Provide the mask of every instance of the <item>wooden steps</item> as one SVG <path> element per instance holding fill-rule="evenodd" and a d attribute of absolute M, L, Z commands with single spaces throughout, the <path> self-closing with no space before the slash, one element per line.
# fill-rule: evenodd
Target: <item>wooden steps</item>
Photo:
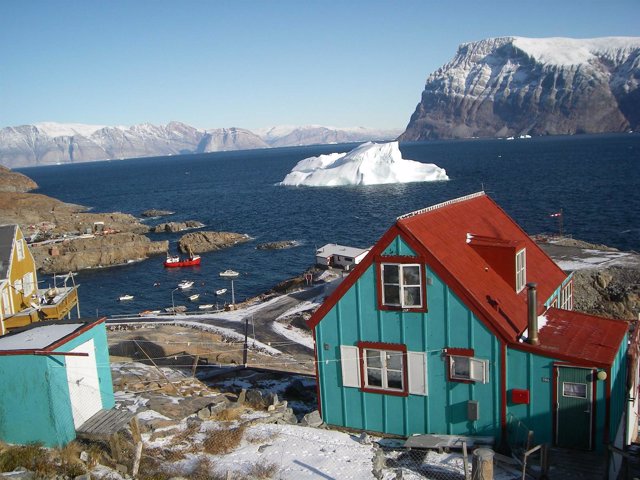
<path fill-rule="evenodd" d="M 108 440 L 110 436 L 116 433 L 126 426 L 134 416 L 132 412 L 125 410 L 109 409 L 111 410 L 101 410 L 94 415 L 81 425 L 76 431 L 78 439 L 95 440 Z"/>

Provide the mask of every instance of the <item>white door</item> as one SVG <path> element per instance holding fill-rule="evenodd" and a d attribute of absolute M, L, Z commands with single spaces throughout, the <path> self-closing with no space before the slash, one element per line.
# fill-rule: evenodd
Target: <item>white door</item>
<path fill-rule="evenodd" d="M 100 392 L 93 338 L 70 351 L 76 353 L 87 353 L 89 356 L 66 356 L 67 375 L 74 425 L 76 429 L 97 412 L 102 409 L 102 402 Z"/>

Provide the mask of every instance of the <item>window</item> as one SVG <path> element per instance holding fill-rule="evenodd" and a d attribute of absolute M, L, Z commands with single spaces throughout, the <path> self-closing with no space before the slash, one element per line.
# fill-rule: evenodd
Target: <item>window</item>
<path fill-rule="evenodd" d="M 488 383 L 488 360 L 479 359 L 473 357 L 473 350 L 467 349 L 447 349 L 449 366 L 448 375 L 450 381 L 456 381 L 466 383 L 475 382 L 484 383 Z M 459 352 L 461 354 L 455 354 Z"/>
<path fill-rule="evenodd" d="M 582 398 L 587 398 L 587 384 L 567 382 L 563 382 L 563 396 L 567 397 Z"/>
<path fill-rule="evenodd" d="M 342 382 L 344 387 L 355 387 L 367 392 L 406 396 L 407 394 L 427 395 L 427 375 L 426 354 L 422 352 L 407 352 L 405 345 L 368 342 L 359 342 L 358 346 L 340 346 L 341 356 Z"/>
<path fill-rule="evenodd" d="M 520 292 L 525 286 L 526 282 L 526 250 L 524 249 L 516 253 L 516 288 L 516 292 Z"/>
<path fill-rule="evenodd" d="M 20 240 L 16 240 L 16 244 L 17 260 L 19 261 L 23 260 L 25 256 L 24 253 L 24 246 L 23 241 L 21 238 Z"/>
<path fill-rule="evenodd" d="M 19 280 L 15 280 L 13 287 L 16 292 L 19 293 L 23 293 L 23 284 L 22 279 L 17 279 Z"/>
<path fill-rule="evenodd" d="M 560 296 L 560 308 L 567 310 L 573 310 L 572 293 L 572 282 L 569 282 L 562 288 Z"/>
<path fill-rule="evenodd" d="M 422 290 L 422 268 L 420 264 L 402 264 L 382 263 L 381 268 L 382 298 L 382 305 L 387 306 L 405 308 L 421 308 L 423 305 Z"/>
<path fill-rule="evenodd" d="M 34 290 L 34 277 L 33 272 L 27 272 L 23 277 L 23 281 L 24 295 L 27 296 L 32 294 Z"/>

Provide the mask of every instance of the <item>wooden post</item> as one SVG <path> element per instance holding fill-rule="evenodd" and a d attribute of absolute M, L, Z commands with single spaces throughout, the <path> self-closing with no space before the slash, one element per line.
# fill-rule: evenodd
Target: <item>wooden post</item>
<path fill-rule="evenodd" d="M 478 448 L 473 452 L 472 471 L 472 478 L 475 480 L 493 480 L 493 461 L 494 453 L 492 449 L 486 448 Z"/>
<path fill-rule="evenodd" d="M 462 444 L 463 461 L 464 471 L 464 476 L 465 480 L 470 480 L 470 475 L 468 463 L 468 458 L 467 445 L 466 441 L 463 441 Z"/>
<path fill-rule="evenodd" d="M 244 338 L 243 359 L 243 364 L 245 368 L 247 367 L 248 359 L 248 317 L 246 317 L 245 320 L 245 334 Z"/>

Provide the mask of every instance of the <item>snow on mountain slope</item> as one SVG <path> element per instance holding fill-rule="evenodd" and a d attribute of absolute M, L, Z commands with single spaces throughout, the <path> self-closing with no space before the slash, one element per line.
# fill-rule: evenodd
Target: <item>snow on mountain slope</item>
<path fill-rule="evenodd" d="M 421 100 L 399 140 L 421 140 L 433 138 L 503 137 L 528 134 L 535 135 L 616 132 L 639 129 L 640 123 L 640 94 L 638 88 L 640 77 L 640 37 L 611 37 L 590 39 L 502 37 L 462 44 L 451 61 L 430 75 L 427 79 Z"/>
<path fill-rule="evenodd" d="M 92 125 L 73 123 L 42 122 L 41 122 L 34 124 L 36 128 L 47 135 L 52 138 L 62 136 L 68 136 L 81 135 L 87 137 L 106 126 L 102 125 Z"/>
<path fill-rule="evenodd" d="M 381 144 L 368 142 L 347 153 L 336 153 L 307 158 L 300 161 L 284 179 L 279 185 L 300 186 L 330 186 L 361 185 L 437 181 L 448 180 L 445 170 L 434 164 L 425 164 L 411 160 L 403 159 L 397 142 L 392 142 Z"/>

